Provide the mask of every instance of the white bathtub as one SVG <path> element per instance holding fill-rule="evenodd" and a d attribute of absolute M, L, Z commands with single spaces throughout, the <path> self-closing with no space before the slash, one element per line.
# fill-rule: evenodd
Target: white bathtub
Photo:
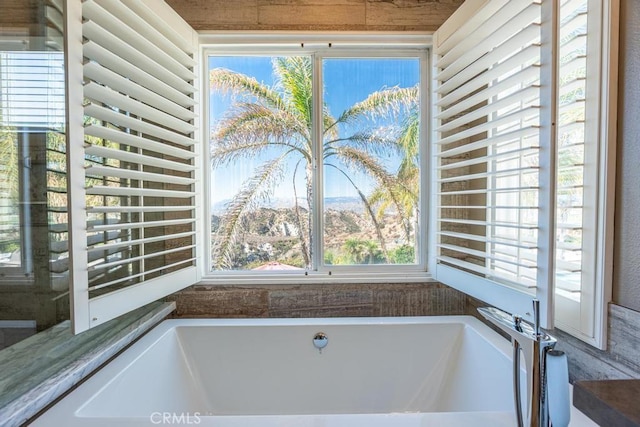
<path fill-rule="evenodd" d="M 249 320 L 207 319 L 166 320 L 69 394 L 34 422 L 32 426 L 105 426 L 194 425 L 224 427 L 368 427 L 515 426 L 511 383 L 510 344 L 476 319 L 468 316 L 446 316 L 442 317 L 307 319 L 253 319 Z M 328 345 L 320 352 L 311 342 L 318 331 L 328 335 Z M 571 426 L 595 425 L 574 409 Z"/>

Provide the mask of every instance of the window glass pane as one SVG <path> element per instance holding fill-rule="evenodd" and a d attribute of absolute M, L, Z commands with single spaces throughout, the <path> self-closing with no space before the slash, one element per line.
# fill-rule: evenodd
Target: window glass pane
<path fill-rule="evenodd" d="M 584 205 L 583 201 L 585 166 L 585 134 L 587 70 L 586 58 L 587 52 L 587 0 L 564 4 L 560 10 L 559 51 L 559 91 L 557 172 L 556 215 L 556 291 L 559 295 L 579 302 L 582 284 L 583 228 Z M 594 148 L 586 147 L 588 151 Z"/>
<path fill-rule="evenodd" d="M 323 60 L 323 145 L 322 152 L 323 174 L 323 258 L 326 265 L 394 264 L 416 264 L 417 242 L 416 236 L 420 173 L 419 166 L 419 58 L 331 58 Z"/>
<path fill-rule="evenodd" d="M 5 26 L 0 26 L 0 282 L 2 305 L 0 312 L 0 349 L 11 346 L 35 333 L 52 327 L 69 318 L 68 234 L 65 115 L 65 65 L 62 22 L 64 13 L 50 2 L 44 7 L 42 2 L 25 2 L 17 13 L 3 13 Z"/>
<path fill-rule="evenodd" d="M 310 233 L 311 191 L 312 61 L 310 56 L 278 57 L 234 57 L 212 56 L 209 60 L 210 79 L 211 171 L 210 193 L 211 199 L 212 265 L 214 270 L 265 270 L 288 271 L 300 270 L 311 266 L 311 240 Z"/>
<path fill-rule="evenodd" d="M 34 202 L 30 199 L 36 194 L 49 198 L 54 205 L 58 197 L 64 200 L 64 171 L 59 172 L 60 156 L 50 147 L 57 146 L 64 150 L 64 126 L 65 116 L 64 93 L 64 73 L 63 52 L 48 50 L 43 40 L 33 40 L 33 50 L 10 50 L 15 48 L 26 49 L 29 45 L 23 40 L 16 39 L 12 42 L 7 40 L 2 46 L 8 50 L 0 50 L 0 88 L 3 96 L 0 102 L 0 234 L 0 268 L 11 267 L 19 268 L 24 277 L 30 277 L 34 270 L 31 261 L 35 235 L 29 236 L 33 214 L 39 208 L 30 206 Z M 33 165 L 38 150 L 45 150 L 48 164 Z M 42 222 L 47 222 L 47 209 L 42 209 L 40 213 Z M 44 206 L 48 205 L 46 199 L 38 200 Z M 46 246 L 49 242 L 43 237 L 42 245 Z M 56 191 L 47 193 L 47 189 Z"/>

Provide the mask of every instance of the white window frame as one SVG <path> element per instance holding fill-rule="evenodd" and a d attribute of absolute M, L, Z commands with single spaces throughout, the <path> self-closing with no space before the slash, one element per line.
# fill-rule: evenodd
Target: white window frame
<path fill-rule="evenodd" d="M 429 121 L 429 49 L 432 38 L 426 34 L 411 35 L 391 33 L 387 34 L 353 35 L 322 33 L 311 33 L 299 35 L 285 35 L 278 33 L 229 33 L 204 35 L 200 37 L 202 72 L 203 77 L 208 75 L 208 57 L 217 55 L 240 56 L 310 55 L 314 60 L 315 121 L 322 120 L 316 115 L 322 110 L 316 107 L 322 104 L 322 59 L 327 58 L 359 58 L 416 57 L 420 58 L 421 118 L 424 130 Z M 361 283 L 422 282 L 432 280 L 431 274 L 427 272 L 428 250 L 427 230 L 429 222 L 430 209 L 426 204 L 429 199 L 428 169 L 430 153 L 427 130 L 420 134 L 421 156 L 420 230 L 417 231 L 419 252 L 417 264 L 408 266 L 388 265 L 346 266 L 331 266 L 317 265 L 315 270 L 273 272 L 262 274 L 239 271 L 212 272 L 210 245 L 206 245 L 202 276 L 202 284 L 238 284 L 325 283 Z M 322 204 L 322 168 L 317 166 L 314 170 L 314 210 L 313 220 L 316 225 L 313 253 L 322 254 L 322 235 L 323 231 Z M 204 183 L 209 183 L 211 178 L 209 144 L 209 103 L 207 95 L 202 104 L 203 172 Z M 210 191 L 205 191 L 202 218 L 210 218 Z M 204 221 L 202 241 L 211 242 L 211 229 L 210 221 Z M 203 78 L 203 94 L 209 94 L 208 79 Z"/>

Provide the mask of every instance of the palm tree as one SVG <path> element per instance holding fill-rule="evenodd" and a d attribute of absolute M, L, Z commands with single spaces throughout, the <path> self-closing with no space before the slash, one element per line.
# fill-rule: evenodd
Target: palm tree
<path fill-rule="evenodd" d="M 371 240 L 347 239 L 343 246 L 345 253 L 349 256 L 351 261 L 356 264 L 375 264 L 381 256 L 381 250 L 376 242 Z"/>
<path fill-rule="evenodd" d="M 418 205 L 420 181 L 419 154 L 419 137 L 420 119 L 417 88 L 413 88 L 415 92 L 409 100 L 409 114 L 403 117 L 398 144 L 402 151 L 402 160 L 396 172 L 397 182 L 395 187 L 391 193 L 388 188 L 381 186 L 375 189 L 369 198 L 369 203 L 378 205 L 377 214 L 378 218 L 382 218 L 389 207 L 395 206 L 398 211 L 397 215 L 399 220 L 402 224 L 407 242 L 411 241 L 411 234 L 414 230 L 410 220 L 417 215 L 416 209 Z"/>
<path fill-rule="evenodd" d="M 312 104 L 312 63 L 310 57 L 279 57 L 272 60 L 276 84 L 269 86 L 258 82 L 253 78 L 227 69 L 217 68 L 210 72 L 210 89 L 235 96 L 233 104 L 212 134 L 211 162 L 214 168 L 230 164 L 243 159 L 268 158 L 255 171 L 252 177 L 246 181 L 228 205 L 220 221 L 218 236 L 213 248 L 216 267 L 232 265 L 230 255 L 242 218 L 260 201 L 268 198 L 277 184 L 283 180 L 287 166 L 293 165 L 294 208 L 302 254 L 306 266 L 311 266 L 311 240 L 310 228 L 312 195 L 311 176 L 313 171 Z M 395 87 L 376 92 L 344 111 L 336 119 L 332 116 L 327 106 L 323 106 L 323 148 L 322 159 L 325 169 L 331 169 L 344 176 L 357 192 L 371 221 L 375 227 L 381 248 L 386 255 L 384 240 L 373 205 L 364 193 L 350 177 L 354 172 L 365 173 L 375 181 L 385 196 L 401 213 L 405 212 L 402 185 L 395 174 L 388 171 L 379 159 L 382 154 L 394 153 L 401 155 L 405 150 L 398 142 L 398 132 L 394 127 L 359 126 L 376 117 L 390 117 L 402 110 L 407 112 L 416 102 L 418 88 L 399 88 Z M 298 175 L 306 174 L 305 198 L 301 196 L 296 184 Z M 344 137 L 340 134 L 346 128 L 355 130 Z M 300 200 L 306 201 L 306 206 L 301 206 Z"/>

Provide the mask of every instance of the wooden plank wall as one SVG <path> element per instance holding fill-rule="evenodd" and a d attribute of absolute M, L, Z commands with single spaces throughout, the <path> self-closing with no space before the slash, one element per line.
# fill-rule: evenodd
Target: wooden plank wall
<path fill-rule="evenodd" d="M 0 31 L 4 34 L 11 33 L 12 29 L 28 28 L 30 25 L 37 24 L 36 11 L 36 6 L 32 0 L 0 0 Z"/>
<path fill-rule="evenodd" d="M 463 0 L 234 0 L 166 0 L 184 19 L 198 31 L 227 30 L 242 30 L 246 31 L 259 30 L 333 31 L 434 31 L 456 10 Z"/>
<path fill-rule="evenodd" d="M 171 317 L 182 318 L 202 317 L 207 318 L 251 318 L 274 317 L 278 318 L 321 317 L 355 317 L 450 315 L 459 315 L 465 313 L 466 296 L 458 291 L 438 283 L 363 284 L 322 284 L 243 286 L 195 285 L 167 297 L 166 301 L 174 301 L 178 307 Z"/>
<path fill-rule="evenodd" d="M 166 0 L 185 20 L 197 30 L 292 30 L 341 31 L 434 31 L 456 10 L 463 0 L 233 0 Z M 21 28 L 34 24 L 35 0 L 1 0 L 0 27 Z"/>

